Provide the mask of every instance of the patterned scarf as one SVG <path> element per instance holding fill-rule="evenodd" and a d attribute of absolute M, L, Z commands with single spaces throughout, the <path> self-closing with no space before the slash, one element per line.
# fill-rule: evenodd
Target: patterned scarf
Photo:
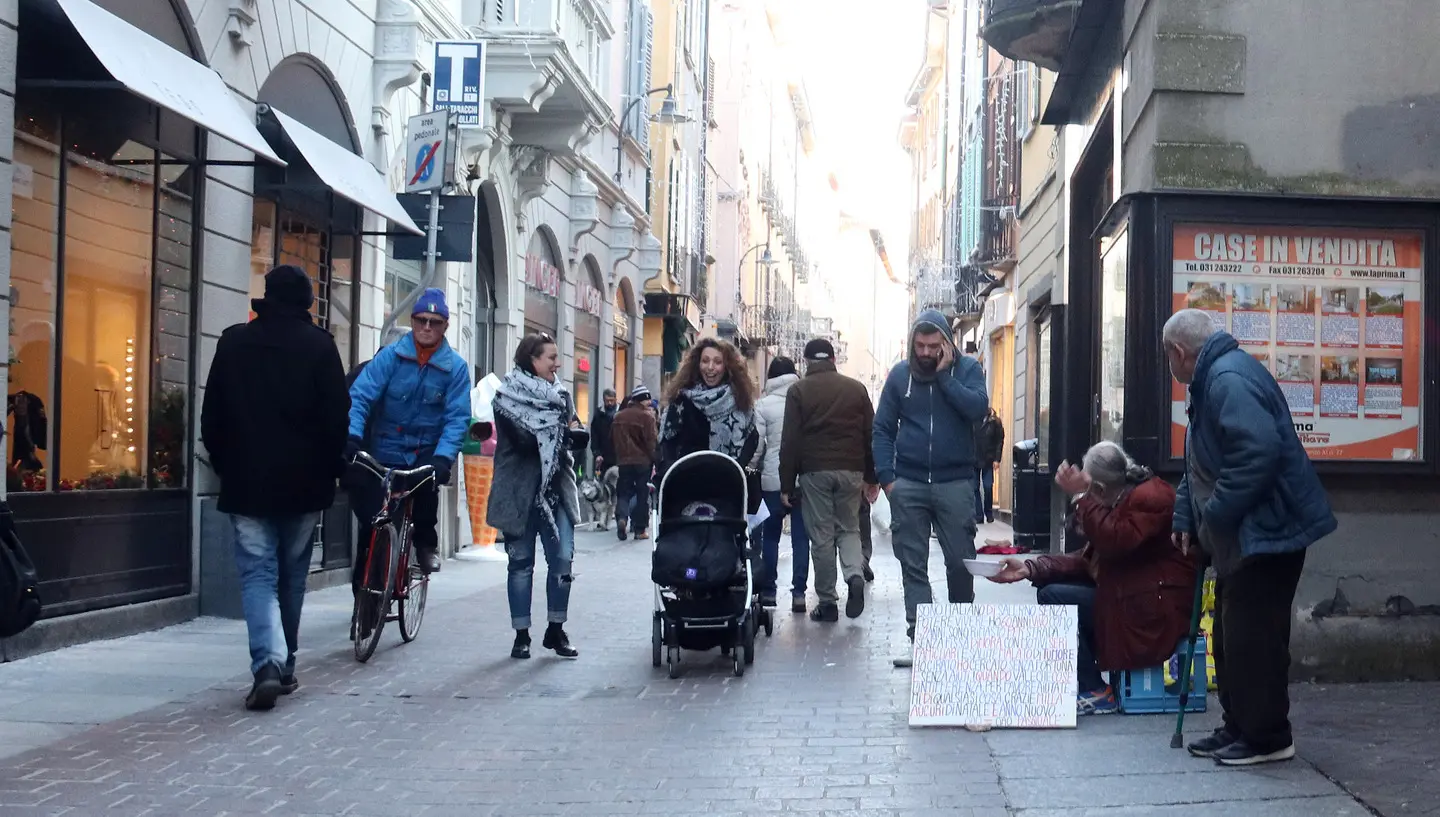
<path fill-rule="evenodd" d="M 731 385 L 727 383 L 713 388 L 707 387 L 702 384 L 679 392 L 705 415 L 709 423 L 709 449 L 734 457 L 739 456 L 754 422 L 750 412 L 741 411 L 736 405 Z M 665 430 L 666 439 L 674 438 L 680 430 L 667 424 Z"/>
<path fill-rule="evenodd" d="M 515 369 L 505 376 L 493 399 L 493 411 L 531 434 L 537 439 L 541 465 L 541 483 L 534 502 L 552 529 L 557 527 L 553 509 L 547 500 L 553 479 L 561 467 L 563 441 L 569 420 L 568 397 L 562 387 L 520 369 Z"/>

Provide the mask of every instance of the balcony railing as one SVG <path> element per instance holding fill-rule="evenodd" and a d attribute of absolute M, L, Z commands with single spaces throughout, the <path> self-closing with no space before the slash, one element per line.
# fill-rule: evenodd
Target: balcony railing
<path fill-rule="evenodd" d="M 1012 59 L 1031 62 L 1053 71 L 1059 70 L 1067 49 L 1075 15 L 1084 0 L 983 0 L 981 37 L 999 53 Z"/>

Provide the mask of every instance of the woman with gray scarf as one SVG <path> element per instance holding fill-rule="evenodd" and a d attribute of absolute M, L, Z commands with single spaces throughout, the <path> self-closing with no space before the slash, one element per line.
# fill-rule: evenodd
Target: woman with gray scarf
<path fill-rule="evenodd" d="M 691 348 L 667 390 L 667 406 L 660 429 L 657 484 L 674 461 L 695 451 L 710 450 L 726 454 L 749 468 L 759 447 L 759 437 L 754 418 L 755 392 L 743 359 L 731 344 L 706 337 Z M 749 512 L 754 513 L 760 501 L 759 481 L 757 470 L 753 475 Z"/>
<path fill-rule="evenodd" d="M 564 630 L 572 581 L 575 521 L 579 514 L 574 455 L 588 447 L 589 433 L 579 424 L 571 397 L 557 381 L 558 352 L 554 339 L 544 333 L 527 335 L 518 346 L 514 360 L 516 368 L 506 375 L 493 400 L 496 440 L 494 473 L 487 511 L 487 523 L 503 532 L 508 560 L 507 594 L 515 635 L 511 656 L 518 659 L 530 658 L 531 608 L 537 537 L 542 544 L 547 564 L 546 594 L 548 626 L 541 645 L 564 658 L 578 657 Z"/>

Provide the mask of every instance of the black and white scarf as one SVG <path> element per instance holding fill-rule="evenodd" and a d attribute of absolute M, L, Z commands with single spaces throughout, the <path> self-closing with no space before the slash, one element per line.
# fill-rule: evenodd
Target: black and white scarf
<path fill-rule="evenodd" d="M 731 385 L 727 383 L 711 388 L 702 384 L 679 392 L 705 415 L 709 423 L 709 450 L 724 453 L 732 457 L 739 457 L 753 424 L 753 417 L 751 413 L 739 409 L 736 404 Z M 674 438 L 680 430 L 668 424 L 664 431 L 666 439 Z"/>
<path fill-rule="evenodd" d="M 552 529 L 557 527 L 554 511 L 546 497 L 550 496 L 552 482 L 562 466 L 565 434 L 571 414 L 567 393 L 559 386 L 521 369 L 515 369 L 505 376 L 493 399 L 493 411 L 533 435 L 537 441 L 541 467 L 541 480 L 535 503 Z"/>

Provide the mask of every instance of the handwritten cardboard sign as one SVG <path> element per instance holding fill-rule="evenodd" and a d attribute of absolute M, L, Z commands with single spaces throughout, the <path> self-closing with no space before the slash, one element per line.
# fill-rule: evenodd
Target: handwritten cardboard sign
<path fill-rule="evenodd" d="M 914 644 L 909 724 L 913 726 L 986 726 L 1020 728 L 1072 728 L 1076 727 L 1077 663 L 1077 609 L 1072 606 L 937 604 L 919 605 Z"/>

